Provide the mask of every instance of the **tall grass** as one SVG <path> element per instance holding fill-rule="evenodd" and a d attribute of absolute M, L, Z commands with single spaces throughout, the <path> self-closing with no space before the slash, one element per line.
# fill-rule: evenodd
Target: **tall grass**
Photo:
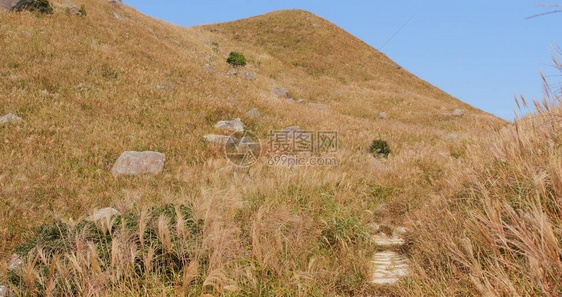
<path fill-rule="evenodd" d="M 372 255 L 377 249 L 370 237 L 378 225 L 400 225 L 406 215 L 425 206 L 431 198 L 449 193 L 446 177 L 474 159 L 472 143 L 487 133 L 488 121 L 501 128 L 506 122 L 470 107 L 408 73 L 381 54 L 327 21 L 303 11 L 281 11 L 238 22 L 195 28 L 182 28 L 144 16 L 128 7 L 119 8 L 102 1 L 84 0 L 74 4 L 88 6 L 87 18 L 66 15 L 63 1 L 53 1 L 54 14 L 41 17 L 26 12 L 0 15 L 0 73 L 4 79 L 0 87 L 0 114 L 16 113 L 24 122 L 0 127 L 0 256 L 2 260 L 19 251 L 24 263 L 20 270 L 7 272 L 6 261 L 0 260 L 0 283 L 10 283 L 20 295 L 82 295 L 289 296 L 365 296 L 398 294 L 398 286 L 384 289 L 370 284 Z M 248 169 L 235 168 L 203 142 L 202 135 L 218 132 L 212 128 L 216 121 L 241 117 L 254 106 L 260 110 L 260 120 L 242 119 L 265 142 L 270 131 L 298 124 L 303 130 L 338 131 L 337 167 L 299 167 L 291 169 L 267 166 L 267 156 Z M 124 150 L 156 150 L 166 155 L 165 171 L 160 175 L 114 178 L 108 169 Z M 229 51 L 242 51 L 249 61 L 245 69 L 256 74 L 255 82 L 225 75 L 230 67 L 225 61 Z M 83 221 L 95 208 L 116 207 L 124 216 L 92 224 Z M 367 150 L 373 139 L 386 139 L 393 151 L 386 159 L 375 159 Z M 272 87 L 286 87 L 296 99 L 304 98 L 305 104 L 293 104 L 272 98 Z M 430 238 L 409 247 L 414 256 L 431 242 Z M 372 62 L 353 80 L 357 67 L 374 54 Z M 463 118 L 451 117 L 450 112 L 459 106 L 468 111 Z M 308 102 L 326 103 L 326 109 L 313 108 Z M 458 136 L 456 143 L 444 140 L 450 132 Z M 381 110 L 390 114 L 387 120 L 377 118 Z M 204 40 L 219 42 L 219 51 Z M 208 62 L 218 74 L 204 68 Z M 442 258 L 433 255 L 427 258 L 434 262 Z M 117 10 L 122 20 L 110 13 Z"/>
<path fill-rule="evenodd" d="M 416 273 L 411 283 L 401 289 L 404 295 L 417 295 L 421 292 L 431 295 L 459 295 L 471 294 L 485 296 L 562 296 L 562 102 L 559 89 L 553 88 L 545 78 L 544 101 L 534 102 L 535 112 L 522 118 L 516 119 L 513 125 L 496 132 L 492 137 L 482 139 L 466 148 L 470 153 L 464 157 L 447 180 L 449 191 L 435 197 L 427 207 L 413 214 L 411 218 L 419 228 L 416 238 L 416 248 L 412 255 Z M 559 56 L 554 56 L 555 65 L 560 71 Z M 521 97 L 520 108 L 526 108 L 527 102 Z"/>

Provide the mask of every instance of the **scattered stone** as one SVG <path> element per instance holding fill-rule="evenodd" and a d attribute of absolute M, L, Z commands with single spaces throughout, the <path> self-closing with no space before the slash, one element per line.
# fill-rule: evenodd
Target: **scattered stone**
<path fill-rule="evenodd" d="M 258 119 L 261 116 L 257 108 L 253 108 L 247 112 L 245 113 L 246 117 L 254 119 Z"/>
<path fill-rule="evenodd" d="M 206 69 L 211 72 L 215 74 L 219 73 L 214 69 L 212 67 L 210 64 L 205 64 L 204 68 L 205 66 L 205 70 Z"/>
<path fill-rule="evenodd" d="M 387 118 L 387 114 L 385 112 L 381 112 L 376 116 L 380 119 L 385 119 Z"/>
<path fill-rule="evenodd" d="M 123 4 L 122 0 L 108 0 L 108 4 L 109 3 L 119 6 L 117 7 L 122 7 L 123 5 Z"/>
<path fill-rule="evenodd" d="M 0 124 L 9 123 L 18 123 L 22 121 L 22 118 L 19 117 L 11 113 L 9 113 L 5 115 L 0 117 Z"/>
<path fill-rule="evenodd" d="M 396 234 L 403 235 L 407 233 L 407 228 L 403 227 L 397 227 L 395 231 Z"/>
<path fill-rule="evenodd" d="M 0 285 L 0 297 L 7 297 L 14 296 L 14 294 L 12 290 L 7 286 L 3 285 Z"/>
<path fill-rule="evenodd" d="M 378 234 L 373 236 L 373 239 L 377 245 L 386 247 L 389 246 L 396 246 L 403 245 L 405 241 L 404 240 L 404 239 L 400 237 L 396 234 L 393 234 L 393 236 L 389 236 L 382 232 Z"/>
<path fill-rule="evenodd" d="M 124 21 L 124 19 L 118 14 L 114 11 L 111 12 L 114 17 L 120 21 Z"/>
<path fill-rule="evenodd" d="M 84 92 L 89 91 L 94 89 L 94 86 L 90 84 L 82 82 L 83 83 L 78 84 L 75 88 L 76 90 L 80 92 Z"/>
<path fill-rule="evenodd" d="M 78 16 L 82 15 L 79 8 L 73 3 L 69 0 L 65 0 L 65 6 L 67 6 L 68 10 L 69 13 L 73 15 L 78 15 Z"/>
<path fill-rule="evenodd" d="M 242 78 L 248 80 L 252 80 L 252 81 L 256 79 L 254 74 L 250 72 L 241 72 L 240 74 Z"/>
<path fill-rule="evenodd" d="M 228 70 L 227 75 L 235 75 L 237 74 L 237 70 L 233 68 L 232 68 Z"/>
<path fill-rule="evenodd" d="M 207 56 L 206 55 L 205 60 L 210 63 L 211 62 L 213 61 L 211 56 Z"/>
<path fill-rule="evenodd" d="M 21 256 L 17 254 L 12 254 L 12 255 L 8 260 L 8 265 L 7 270 L 10 271 L 18 269 L 23 263 Z"/>
<path fill-rule="evenodd" d="M 299 99 L 295 102 L 298 103 L 303 103 L 304 101 L 304 99 Z"/>
<path fill-rule="evenodd" d="M 320 26 L 317 24 L 313 24 L 311 25 L 315 28 L 318 28 Z"/>
<path fill-rule="evenodd" d="M 309 103 L 310 106 L 320 109 L 325 109 L 326 107 L 326 105 L 325 104 L 317 103 Z"/>
<path fill-rule="evenodd" d="M 165 82 L 162 82 L 157 85 L 156 86 L 157 89 L 169 91 L 173 91 L 175 88 L 175 84 L 171 82 L 163 81 Z"/>
<path fill-rule="evenodd" d="M 291 98 L 289 98 L 285 100 L 286 102 L 292 104 L 296 103 L 297 102 L 293 99 Z"/>
<path fill-rule="evenodd" d="M 460 117 L 464 115 L 465 114 L 465 110 L 463 109 L 455 109 L 452 114 L 454 115 L 452 116 Z"/>
<path fill-rule="evenodd" d="M 71 6 L 73 7 L 69 7 L 68 10 L 69 14 L 78 16 L 82 16 L 82 13 L 81 13 L 79 8 L 75 6 Z"/>
<path fill-rule="evenodd" d="M 448 134 L 445 138 L 445 140 L 450 141 L 454 141 L 458 140 L 459 136 L 455 134 L 451 133 L 452 134 Z"/>
<path fill-rule="evenodd" d="M 203 136 L 204 140 L 209 144 L 213 145 L 222 146 L 229 144 L 232 144 L 235 140 L 231 137 L 223 135 L 208 134 Z"/>
<path fill-rule="evenodd" d="M 392 284 L 397 282 L 400 278 L 408 275 L 408 261 L 404 256 L 400 255 L 395 252 L 391 251 L 384 251 L 376 253 L 372 262 L 375 266 L 375 271 L 373 275 L 373 283 L 382 285 L 387 284 Z"/>
<path fill-rule="evenodd" d="M 111 170 L 113 175 L 133 175 L 150 173 L 151 174 L 158 174 L 163 170 L 165 162 L 165 155 L 159 152 L 147 151 L 143 152 L 127 151 L 122 153 L 113 166 Z"/>
<path fill-rule="evenodd" d="M 23 9 L 26 6 L 36 1 L 34 0 L 0 0 L 0 10 L 9 11 L 19 11 Z"/>
<path fill-rule="evenodd" d="M 291 97 L 288 91 L 282 88 L 274 88 L 272 91 L 272 93 L 280 97 L 291 98 Z"/>
<path fill-rule="evenodd" d="M 244 131 L 244 125 L 239 118 L 234 119 L 236 120 L 226 121 L 220 121 L 214 126 L 215 128 L 227 131 L 234 132 L 240 132 Z"/>
<path fill-rule="evenodd" d="M 210 40 L 206 39 L 205 39 L 202 41 L 206 44 L 211 44 Z"/>
<path fill-rule="evenodd" d="M 87 218 L 87 220 L 96 222 L 94 221 L 106 220 L 110 219 L 114 216 L 120 216 L 122 215 L 119 211 L 115 209 L 110 207 L 106 207 L 95 211 L 93 215 Z"/>

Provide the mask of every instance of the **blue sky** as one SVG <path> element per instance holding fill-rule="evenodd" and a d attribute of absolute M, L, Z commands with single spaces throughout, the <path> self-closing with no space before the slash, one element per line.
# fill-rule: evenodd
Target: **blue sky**
<path fill-rule="evenodd" d="M 562 12 L 526 20 L 527 17 L 550 9 L 536 6 L 537 1 L 477 0 L 468 1 L 414 0 L 384 1 L 380 0 L 363 1 L 273 0 L 200 0 L 196 1 L 180 0 L 124 0 L 127 4 L 146 14 L 178 25 L 187 26 L 225 22 L 261 14 L 274 10 L 295 8 L 307 10 L 332 22 L 378 49 L 414 14 L 414 19 L 381 51 L 409 71 L 457 98 L 481 109 L 506 119 L 512 119 L 516 108 L 514 97 L 522 94 L 528 99 L 542 99 L 542 81 L 540 75 L 541 70 L 547 74 L 555 74 L 551 64 L 551 45 L 558 43 L 561 36 L 559 30 L 562 26 Z M 546 3 L 562 4 L 562 1 L 546 1 Z"/>

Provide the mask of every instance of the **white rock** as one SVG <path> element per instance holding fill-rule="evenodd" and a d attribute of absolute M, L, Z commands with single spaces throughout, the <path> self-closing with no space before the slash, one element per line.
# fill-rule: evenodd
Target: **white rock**
<path fill-rule="evenodd" d="M 458 140 L 459 136 L 455 134 L 451 133 L 452 134 L 448 134 L 445 138 L 445 140 L 450 141 L 454 141 Z"/>
<path fill-rule="evenodd" d="M 219 121 L 214 127 L 221 130 L 233 132 L 240 132 L 244 131 L 244 125 L 239 118 L 234 119 L 236 120 L 226 121 Z"/>
<path fill-rule="evenodd" d="M 12 291 L 9 287 L 4 285 L 0 285 L 0 297 L 7 297 L 12 296 L 14 295 Z"/>
<path fill-rule="evenodd" d="M 122 153 L 113 166 L 111 170 L 113 175 L 133 175 L 150 173 L 151 174 L 158 174 L 163 170 L 165 162 L 165 155 L 159 152 L 147 151 L 143 152 L 127 151 Z"/>
<path fill-rule="evenodd" d="M 118 14 L 114 11 L 111 12 L 114 17 L 118 20 L 120 21 L 124 21 L 124 19 Z"/>
<path fill-rule="evenodd" d="M 317 103 L 309 103 L 310 106 L 320 109 L 325 109 L 326 107 L 326 105 L 325 104 Z"/>
<path fill-rule="evenodd" d="M 377 117 L 381 119 L 385 119 L 387 118 L 387 114 L 384 112 L 379 113 L 377 116 L 379 116 Z"/>
<path fill-rule="evenodd" d="M 395 231 L 396 235 L 397 234 L 403 235 L 407 233 L 407 228 L 403 227 L 397 227 Z"/>
<path fill-rule="evenodd" d="M 237 70 L 233 68 L 232 68 L 228 70 L 227 75 L 235 75 L 237 74 Z"/>
<path fill-rule="evenodd" d="M 222 135 L 209 134 L 203 136 L 204 140 L 209 144 L 214 145 L 218 145 L 223 146 L 227 144 L 227 143 L 231 143 L 235 140 L 233 138 L 228 136 Z"/>
<path fill-rule="evenodd" d="M 272 89 L 273 94 L 274 94 L 278 96 L 288 98 L 286 99 L 291 98 L 291 97 L 288 91 L 282 88 L 276 88 Z"/>
<path fill-rule="evenodd" d="M 241 72 L 240 74 L 242 78 L 248 80 L 252 80 L 252 81 L 256 79 L 255 75 L 253 73 L 249 72 Z"/>
<path fill-rule="evenodd" d="M 19 11 L 25 7 L 27 5 L 31 4 L 36 1 L 32 0 L 1 0 L 0 3 L 0 10 L 9 11 L 13 10 L 14 11 Z"/>
<path fill-rule="evenodd" d="M 246 113 L 245 115 L 249 118 L 256 119 L 260 117 L 261 116 L 257 108 L 253 108 L 247 112 Z"/>
<path fill-rule="evenodd" d="M 452 114 L 454 115 L 452 116 L 456 116 L 459 117 L 464 115 L 465 114 L 465 110 L 461 109 L 455 109 Z"/>
<path fill-rule="evenodd" d="M 17 123 L 22 121 L 22 118 L 19 117 L 11 113 L 9 113 L 5 115 L 0 117 L 0 124 L 7 123 Z"/>
<path fill-rule="evenodd" d="M 114 216 L 121 216 L 121 213 L 117 210 L 113 208 L 109 207 L 107 207 L 95 211 L 93 215 L 87 218 L 87 220 L 92 221 L 97 221 L 109 219 Z"/>
<path fill-rule="evenodd" d="M 118 6 L 118 7 L 122 7 L 123 5 L 123 4 L 122 0 L 108 0 L 108 3 L 114 4 Z"/>
<path fill-rule="evenodd" d="M 18 269 L 23 263 L 22 259 L 18 254 L 14 254 L 9 258 L 8 263 L 7 271 L 8 270 L 9 271 Z"/>
<path fill-rule="evenodd" d="M 209 64 L 205 64 L 205 69 L 212 73 L 217 74 L 218 72 Z"/>

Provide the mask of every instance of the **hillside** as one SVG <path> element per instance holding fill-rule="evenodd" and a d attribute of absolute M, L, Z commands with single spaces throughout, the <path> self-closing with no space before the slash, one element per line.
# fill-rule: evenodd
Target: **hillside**
<path fill-rule="evenodd" d="M 103 0 L 74 0 L 77 8 L 84 4 L 87 16 L 72 15 L 66 1 L 54 1 L 53 15 L 0 12 L 0 115 L 12 113 L 22 118 L 20 123 L 0 124 L 0 259 L 7 259 L 18 250 L 27 264 L 23 274 L 7 273 L 7 261 L 0 261 L 0 280 L 11 279 L 25 295 L 42 293 L 53 288 L 71 296 L 79 291 L 103 295 L 213 295 L 283 296 L 393 294 L 396 289 L 371 285 L 373 254 L 380 248 L 371 239 L 380 226 L 399 226 L 408 223 L 407 217 L 424 209 L 430 198 L 451 191 L 446 178 L 471 151 L 466 148 L 508 124 L 458 100 L 408 72 L 376 50 L 331 23 L 303 10 L 280 11 L 230 23 L 184 28 L 142 15 L 128 6 L 119 6 Z M 203 135 L 220 133 L 213 127 L 217 121 L 238 118 L 266 144 L 270 131 L 297 125 L 304 131 L 337 131 L 338 150 L 328 155 L 338 160 L 338 166 L 269 166 L 267 153 L 248 169 L 230 165 L 224 154 L 204 141 Z M 165 154 L 164 172 L 156 175 L 113 176 L 110 169 L 123 151 L 155 151 Z M 103 230 L 91 235 L 82 222 L 98 208 L 115 207 L 125 217 L 87 226 Z M 235 75 L 226 75 L 231 66 L 225 61 L 231 51 L 244 53 L 249 63 Z M 373 139 L 386 139 L 392 151 L 388 158 L 373 158 L 368 149 Z M 294 100 L 282 99 L 271 90 L 285 88 Z M 33 237 L 42 224 L 48 235 L 44 238 Z M 154 230 L 150 238 L 136 237 L 145 229 Z M 259 118 L 245 115 L 252 107 L 259 109 Z M 407 254 L 418 246 L 412 241 L 402 252 Z M 244 79 L 241 72 L 250 72 L 256 79 Z M 464 116 L 453 116 L 454 109 L 464 109 Z M 182 227 L 183 218 L 190 223 L 188 229 Z"/>

